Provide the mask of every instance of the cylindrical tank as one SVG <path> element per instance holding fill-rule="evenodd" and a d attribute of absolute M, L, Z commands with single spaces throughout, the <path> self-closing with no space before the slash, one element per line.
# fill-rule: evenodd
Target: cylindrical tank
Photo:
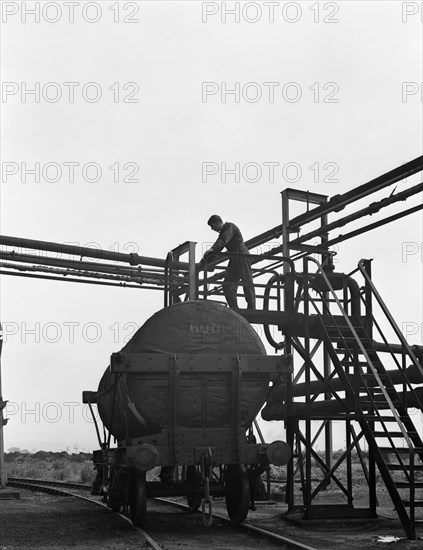
<path fill-rule="evenodd" d="M 123 353 L 200 354 L 265 354 L 265 348 L 252 326 L 239 314 L 219 303 L 208 301 L 187 301 L 164 308 L 152 316 L 137 332 L 122 350 Z M 104 424 L 116 439 L 120 440 L 158 433 L 169 425 L 169 405 L 170 401 L 169 374 L 145 372 L 115 375 L 108 367 L 100 381 L 97 398 L 99 413 Z M 206 373 L 195 372 L 181 373 L 177 393 L 177 426 L 192 428 L 220 428 L 231 425 L 233 393 L 232 387 L 233 375 L 231 371 Z M 269 376 L 245 373 L 241 387 L 240 422 L 246 428 L 250 425 L 264 403 L 269 387 Z"/>

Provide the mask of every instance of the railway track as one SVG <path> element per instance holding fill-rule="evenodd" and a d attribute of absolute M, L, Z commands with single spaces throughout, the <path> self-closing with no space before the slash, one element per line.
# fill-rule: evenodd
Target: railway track
<path fill-rule="evenodd" d="M 149 500 L 149 533 L 135 526 L 134 528 L 153 550 L 169 550 L 187 547 L 199 549 L 215 546 L 220 547 L 224 544 L 226 549 L 256 549 L 259 545 L 263 548 L 282 548 L 288 550 L 316 550 L 315 548 L 270 531 L 261 528 L 247 522 L 234 526 L 227 517 L 217 513 L 213 513 L 213 525 L 209 528 L 205 528 L 202 523 L 200 514 L 177 513 L 190 511 L 187 505 L 172 500 L 161 498 L 157 498 Z M 29 490 L 65 496 L 71 496 L 91 502 L 98 506 L 107 507 L 100 499 L 87 496 L 91 490 L 91 485 L 57 481 L 10 477 L 7 481 L 9 485 Z M 118 514 L 127 522 L 132 523 L 124 514 Z"/>
<path fill-rule="evenodd" d="M 50 480 L 26 478 L 10 477 L 7 479 L 9 485 L 21 488 L 32 488 L 36 486 L 40 488 L 42 487 L 46 490 L 42 492 L 49 492 L 59 494 L 65 494 L 69 493 L 73 495 L 74 494 L 64 490 L 66 489 L 71 489 L 83 491 L 91 491 L 91 484 L 82 484 L 67 482 L 56 480 Z M 47 491 L 50 487 L 51 491 Z"/>

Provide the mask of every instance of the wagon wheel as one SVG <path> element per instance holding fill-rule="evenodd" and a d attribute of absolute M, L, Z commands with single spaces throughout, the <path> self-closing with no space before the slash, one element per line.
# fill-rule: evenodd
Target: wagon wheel
<path fill-rule="evenodd" d="M 250 500 L 250 485 L 248 471 L 244 464 L 233 464 L 226 467 L 225 478 L 225 484 L 227 492 L 226 497 L 226 504 L 228 515 L 232 522 L 237 524 L 243 522 L 248 513 Z"/>
<path fill-rule="evenodd" d="M 147 491 L 146 476 L 145 472 L 137 472 L 135 478 L 135 482 L 133 488 L 133 492 L 131 496 L 130 506 L 131 508 L 131 518 L 134 525 L 138 527 L 144 527 L 146 523 L 147 507 L 146 505 L 147 501 Z"/>
<path fill-rule="evenodd" d="M 186 472 L 186 478 L 187 484 L 191 485 L 199 485 L 201 481 L 201 474 L 197 467 L 192 465 L 188 465 Z M 189 508 L 189 512 L 193 513 L 198 510 L 201 504 L 202 500 L 202 495 L 188 495 L 187 498 L 187 503 Z"/>

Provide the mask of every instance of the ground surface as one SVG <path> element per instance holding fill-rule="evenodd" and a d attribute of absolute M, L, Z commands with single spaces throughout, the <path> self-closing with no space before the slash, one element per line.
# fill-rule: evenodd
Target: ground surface
<path fill-rule="evenodd" d="M 115 550 L 124 550 L 148 548 L 141 540 L 139 535 L 132 527 L 116 514 L 112 514 L 108 510 L 72 497 L 60 497 L 21 490 L 21 500 L 0 500 L 0 550 L 13 550 L 18 549 L 27 550 L 52 549 L 59 550 L 71 548 L 78 550 L 94 549 Z"/>
<path fill-rule="evenodd" d="M 423 524 L 418 533 L 418 540 L 414 541 L 407 540 L 397 515 L 393 508 L 392 503 L 384 487 L 378 494 L 379 505 L 378 510 L 378 518 L 374 519 L 348 520 L 317 520 L 301 521 L 302 514 L 296 514 L 289 520 L 285 518 L 286 505 L 281 503 L 275 505 L 258 505 L 256 511 L 249 513 L 247 520 L 253 524 L 268 530 L 274 531 L 281 535 L 295 540 L 319 550 L 423 550 Z M 319 496 L 321 503 L 330 503 L 343 502 L 339 491 L 333 488 L 329 488 Z M 358 495 L 355 502 L 355 508 L 366 507 L 366 500 Z M 222 514 L 224 514 L 224 506 L 222 505 Z M 215 506 L 217 512 L 219 506 Z"/>
<path fill-rule="evenodd" d="M 105 509 L 68 497 L 59 497 L 28 492 L 21 490 L 22 500 L 10 501 L 0 501 L 0 550 L 12 550 L 19 549 L 28 550 L 73 548 L 77 550 L 101 548 L 105 550 L 125 550 L 145 548 L 137 532 L 127 523 L 118 516 Z M 332 521 L 314 520 L 310 522 L 290 521 L 283 519 L 283 515 L 286 510 L 286 504 L 260 505 L 255 512 L 250 512 L 247 519 L 252 523 L 321 550 L 423 550 L 423 526 L 419 534 L 419 539 L 415 541 L 407 540 L 388 497 L 382 490 L 378 496 L 380 501 L 379 518 L 372 520 L 349 521 L 343 520 Z M 163 529 L 168 529 L 170 537 L 174 539 L 171 547 L 188 548 L 196 548 L 178 539 L 177 529 L 173 528 L 171 522 Z M 209 548 L 234 548 L 230 540 L 222 547 L 221 542 L 213 539 L 213 529 L 203 528 L 208 537 Z M 217 501 L 213 503 L 214 511 L 225 514 L 225 503 Z M 325 500 L 336 500 L 337 495 L 335 490 L 329 489 Z M 264 541 L 259 546 L 264 549 L 268 547 Z M 195 518 L 192 527 L 199 522 L 199 518 Z"/>

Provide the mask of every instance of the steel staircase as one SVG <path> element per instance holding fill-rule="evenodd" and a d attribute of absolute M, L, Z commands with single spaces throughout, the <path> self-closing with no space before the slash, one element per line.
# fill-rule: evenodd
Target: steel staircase
<path fill-rule="evenodd" d="M 318 316 L 329 345 L 329 353 L 338 376 L 344 380 L 347 400 L 354 403 L 354 415 L 362 430 L 367 441 L 371 458 L 376 463 L 408 538 L 415 539 L 416 522 L 423 522 L 423 441 L 409 413 L 409 407 L 423 409 L 422 394 L 415 391 L 415 385 L 409 380 L 406 370 L 406 360 L 415 365 L 421 374 L 421 380 L 423 384 L 423 369 L 373 285 L 362 261 L 359 266 L 366 283 L 363 302 L 367 306 L 366 300 L 376 299 L 400 341 L 402 348 L 401 361 L 392 351 L 390 359 L 401 373 L 396 373 L 395 381 L 398 386 L 398 375 L 401 381 L 402 391 L 398 391 L 392 380 L 393 369 L 387 370 L 375 346 L 371 333 L 375 325 L 383 340 L 388 343 L 375 318 L 369 325 L 369 317 L 348 316 L 321 266 L 317 267 L 319 274 L 325 281 L 331 302 L 336 302 L 342 316 L 330 314 L 328 304 L 324 308 L 324 314 Z"/>

